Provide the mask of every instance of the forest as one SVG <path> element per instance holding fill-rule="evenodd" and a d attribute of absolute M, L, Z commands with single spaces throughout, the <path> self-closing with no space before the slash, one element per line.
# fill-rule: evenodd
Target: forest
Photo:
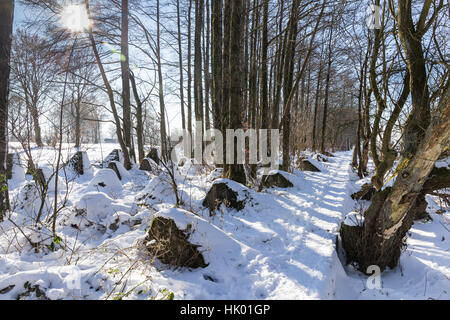
<path fill-rule="evenodd" d="M 450 31 L 450 3 L 441 0 L 0 0 L 0 300 L 163 300 L 450 299 L 450 103 L 449 99 Z"/>

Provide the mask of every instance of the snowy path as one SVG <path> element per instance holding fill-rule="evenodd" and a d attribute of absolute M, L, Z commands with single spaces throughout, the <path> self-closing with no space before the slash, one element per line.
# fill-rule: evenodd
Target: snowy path
<path fill-rule="evenodd" d="M 210 270 L 204 271 L 218 281 L 207 286 L 202 280 L 195 291 L 194 280 L 185 291 L 186 298 L 203 299 L 212 297 L 222 299 L 234 298 L 243 299 L 297 299 L 332 298 L 334 287 L 335 268 L 341 268 L 335 250 L 335 240 L 338 229 L 344 215 L 343 207 L 347 197 L 347 184 L 349 180 L 349 168 L 350 157 L 348 153 L 338 153 L 336 157 L 330 158 L 330 162 L 318 164 L 323 172 L 315 173 L 296 171 L 293 176 L 294 188 L 284 189 L 270 189 L 264 194 L 252 193 L 254 207 L 248 206 L 241 212 L 227 212 L 223 222 L 220 217 L 215 217 L 212 222 L 218 226 L 239 242 L 253 249 L 246 257 L 235 257 L 239 262 L 228 270 Z M 172 274 L 171 277 L 183 278 L 185 276 Z"/>

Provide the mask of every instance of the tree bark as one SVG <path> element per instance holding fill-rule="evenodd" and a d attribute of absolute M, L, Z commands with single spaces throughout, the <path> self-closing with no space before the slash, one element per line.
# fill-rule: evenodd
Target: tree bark
<path fill-rule="evenodd" d="M 204 0 L 197 0 L 195 3 L 195 23 L 194 46 L 194 97 L 195 115 L 196 125 L 200 122 L 202 127 L 201 130 L 202 136 L 204 132 L 203 111 L 203 97 L 202 74 L 202 59 L 201 38 L 203 26 L 203 8 Z"/>
<path fill-rule="evenodd" d="M 263 0 L 263 14 L 262 37 L 261 62 L 261 125 L 261 129 L 269 129 L 269 106 L 268 75 L 268 27 L 269 5 L 269 0 Z"/>
<path fill-rule="evenodd" d="M 330 27 L 330 36 L 328 46 L 328 61 L 326 81 L 325 88 L 325 92 L 323 112 L 322 123 L 322 129 L 321 140 L 320 151 L 323 155 L 325 152 L 325 142 L 326 130 L 327 118 L 328 108 L 329 96 L 330 78 L 331 74 L 332 56 L 332 50 L 333 28 L 333 23 Z"/>
<path fill-rule="evenodd" d="M 212 100 L 213 122 L 215 128 L 220 130 L 224 133 L 222 124 L 223 116 L 222 85 L 222 72 L 223 74 L 222 60 L 222 0 L 212 0 L 212 76 Z"/>
<path fill-rule="evenodd" d="M 9 81 L 10 68 L 9 67 L 11 49 L 11 45 L 14 11 L 14 0 L 4 0 L 0 2 L 0 221 L 2 221 L 5 214 L 9 207 L 8 187 L 7 176 L 8 133 L 8 125 Z"/>
<path fill-rule="evenodd" d="M 166 125 L 165 108 L 164 91 L 162 71 L 161 56 L 160 26 L 160 2 L 161 1 L 157 0 L 157 31 L 156 48 L 157 58 L 158 80 L 158 93 L 160 108 L 160 128 L 161 150 L 161 155 L 163 160 L 168 161 L 168 153 L 167 140 Z"/>
<path fill-rule="evenodd" d="M 134 96 L 136 105 L 136 132 L 138 148 L 138 155 L 140 164 L 145 157 L 144 146 L 143 114 L 143 110 L 142 106 L 143 104 L 139 96 L 137 89 L 135 78 L 132 72 L 130 70 L 130 81 L 131 83 Z"/>
<path fill-rule="evenodd" d="M 227 76 L 229 77 L 230 90 L 228 110 L 229 110 L 229 122 L 227 127 L 231 129 L 242 129 L 241 110 L 243 101 L 242 82 L 242 60 L 242 54 L 243 44 L 242 46 L 243 20 L 243 0 L 232 0 L 229 1 L 231 5 L 230 26 L 230 41 L 228 46 L 225 41 L 225 48 L 228 48 L 229 52 L 229 60 Z M 234 142 L 234 164 L 227 164 L 224 169 L 224 175 L 225 177 L 243 184 L 246 185 L 246 177 L 243 165 L 237 163 L 237 146 Z M 227 23 L 226 19 L 224 22 Z"/>
<path fill-rule="evenodd" d="M 130 82 L 129 77 L 130 73 L 129 64 L 128 32 L 128 0 L 122 0 L 121 21 L 121 54 L 120 58 L 121 64 L 122 90 L 123 123 L 123 132 L 124 142 L 128 150 L 130 157 L 133 157 L 132 142 L 131 134 L 132 134 L 130 93 Z M 131 169 L 131 160 L 130 163 L 124 167 L 128 170 Z"/>
<path fill-rule="evenodd" d="M 180 11 L 180 0 L 177 0 L 177 15 L 178 43 L 178 52 L 179 60 L 180 78 L 180 82 L 179 86 L 180 90 L 180 105 L 182 121 L 182 129 L 185 130 L 186 128 L 185 114 L 184 87 L 184 82 L 183 61 L 181 32 Z"/>

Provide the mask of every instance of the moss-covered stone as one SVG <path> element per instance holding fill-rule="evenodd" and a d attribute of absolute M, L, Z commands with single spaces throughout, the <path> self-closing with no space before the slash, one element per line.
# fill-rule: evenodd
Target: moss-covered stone
<path fill-rule="evenodd" d="M 146 157 L 147 158 L 149 158 L 156 162 L 155 163 L 159 164 L 160 162 L 159 156 L 158 154 L 158 150 L 155 148 L 151 148 Z"/>
<path fill-rule="evenodd" d="M 153 256 L 165 264 L 176 267 L 202 268 L 207 267 L 203 256 L 198 249 L 200 246 L 189 242 L 190 230 L 180 230 L 172 219 L 161 217 L 155 217 L 152 221 L 146 239 L 146 247 Z"/>
<path fill-rule="evenodd" d="M 267 187 L 275 187 L 286 188 L 290 188 L 294 186 L 291 181 L 288 180 L 282 173 L 278 172 L 277 173 L 265 176 L 263 176 L 263 179 L 265 179 L 264 184 Z"/>
<path fill-rule="evenodd" d="M 297 161 L 297 167 L 302 171 L 320 172 L 321 171 L 308 160 L 304 158 L 299 158 Z"/>
<path fill-rule="evenodd" d="M 233 208 L 239 211 L 245 207 L 245 200 L 238 200 L 238 193 L 229 187 L 227 183 L 214 183 L 211 188 L 207 194 L 202 204 L 204 206 L 208 208 L 212 213 L 222 204 L 229 208 Z"/>
<path fill-rule="evenodd" d="M 121 162 L 123 158 L 122 151 L 119 149 L 113 149 L 108 155 L 103 162 L 102 168 L 108 168 L 109 164 L 114 161 Z"/>
<path fill-rule="evenodd" d="M 113 170 L 116 174 L 119 180 L 122 180 L 122 177 L 118 168 L 116 162 L 113 161 L 108 164 L 108 168 Z"/>
<path fill-rule="evenodd" d="M 149 172 L 153 171 L 153 169 L 150 162 L 148 158 L 144 158 L 141 162 L 140 164 L 140 168 L 138 169 L 145 171 L 149 171 Z"/>
<path fill-rule="evenodd" d="M 82 175 L 84 174 L 83 157 L 83 153 L 82 151 L 78 151 L 72 156 L 68 163 L 68 166 L 74 170 L 78 175 Z"/>

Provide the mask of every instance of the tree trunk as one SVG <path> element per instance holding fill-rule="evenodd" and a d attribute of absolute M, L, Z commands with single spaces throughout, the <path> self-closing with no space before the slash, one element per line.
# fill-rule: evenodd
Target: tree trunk
<path fill-rule="evenodd" d="M 285 108 L 289 108 L 288 101 L 289 103 L 289 97 L 292 93 L 293 87 L 294 62 L 297 33 L 297 21 L 299 1 L 298 0 L 294 0 L 292 4 L 291 15 L 289 21 L 287 40 L 286 55 L 284 69 L 284 86 L 283 90 L 284 100 L 284 106 L 283 113 L 284 115 L 282 121 L 283 134 L 282 145 L 282 163 L 281 170 L 288 171 L 290 163 L 290 133 L 291 112 Z"/>
<path fill-rule="evenodd" d="M 430 174 L 436 161 L 444 150 L 448 148 L 448 141 L 450 137 L 450 92 L 448 86 L 440 101 L 438 109 L 422 140 L 417 146 L 415 154 L 403 158 L 399 164 L 400 168 L 393 186 L 377 192 L 372 198 L 372 203 L 365 213 L 364 225 L 361 230 L 361 235 L 357 242 L 349 239 L 348 227 L 343 226 L 341 232 L 344 248 L 350 255 L 350 260 L 357 261 L 361 271 L 366 272 L 368 265 L 378 265 L 382 271 L 387 267 L 394 268 L 397 264 L 400 256 L 403 239 L 413 223 L 415 216 L 414 204 Z"/>
<path fill-rule="evenodd" d="M 212 76 L 212 106 L 214 127 L 224 132 L 222 122 L 224 109 L 223 111 L 222 90 L 222 75 L 223 71 L 222 62 L 222 0 L 212 0 Z"/>
<path fill-rule="evenodd" d="M 262 32 L 261 67 L 261 129 L 269 129 L 269 104 L 268 97 L 269 99 L 268 82 L 268 27 L 269 5 L 269 0 L 263 0 L 263 21 Z"/>
<path fill-rule="evenodd" d="M 35 142 L 37 146 L 42 147 L 43 145 L 41 133 L 41 129 L 39 121 L 39 112 L 37 106 L 37 102 L 33 101 L 31 104 L 30 108 L 30 112 L 33 122 L 34 131 L 35 135 Z"/>
<path fill-rule="evenodd" d="M 11 45 L 14 11 L 14 0 L 4 0 L 0 2 L 0 221 L 2 221 L 5 214 L 9 207 L 8 186 L 7 175 L 8 133 L 8 113 L 9 79 L 10 69 L 9 65 L 10 59 Z"/>
<path fill-rule="evenodd" d="M 358 262 L 360 270 L 365 272 L 370 265 L 378 265 L 382 271 L 387 267 L 395 267 L 398 263 L 403 243 L 403 239 L 413 223 L 416 210 L 412 209 L 425 184 L 428 179 L 436 161 L 442 153 L 448 149 L 448 142 L 450 138 L 450 96 L 449 83 L 445 83 L 445 89 L 432 120 L 430 122 L 430 103 L 426 69 L 422 46 L 422 17 L 426 18 L 429 7 L 424 6 L 418 26 L 414 26 L 412 18 L 411 2 L 398 0 L 398 13 L 392 12 L 397 18 L 400 40 L 404 49 L 409 72 L 412 107 L 403 132 L 403 144 L 402 157 L 395 172 L 396 178 L 394 185 L 376 193 L 372 198 L 372 203 L 364 214 L 364 224 L 356 241 L 350 239 L 347 227 L 343 226 L 341 233 L 344 248 L 350 255 L 350 259 Z"/>
<path fill-rule="evenodd" d="M 192 0 L 189 0 L 188 15 L 188 37 L 187 70 L 188 75 L 187 88 L 187 100 L 188 98 L 187 107 L 187 127 L 190 134 L 192 134 L 192 92 L 191 88 L 192 84 L 192 66 L 191 62 L 192 48 L 192 38 L 191 34 L 192 24 Z"/>
<path fill-rule="evenodd" d="M 180 80 L 180 86 L 179 84 L 180 92 L 180 105 L 182 121 L 182 129 L 184 130 L 186 129 L 185 112 L 184 107 L 185 109 L 184 94 L 184 90 L 183 85 L 184 87 L 183 66 L 183 60 L 182 47 L 181 32 L 180 11 L 180 0 L 177 0 L 177 14 L 178 42 L 178 54 L 179 58 Z"/>
<path fill-rule="evenodd" d="M 81 144 L 81 100 L 79 96 L 78 95 L 77 100 L 75 103 L 75 148 L 80 148 Z"/>
<path fill-rule="evenodd" d="M 229 112 L 229 119 L 228 128 L 233 129 L 242 129 L 241 110 L 243 101 L 242 82 L 242 51 L 243 47 L 242 43 L 243 23 L 243 0 L 230 0 L 231 8 L 231 21 L 224 20 L 225 26 L 228 22 L 230 26 L 230 42 L 228 45 L 225 41 L 225 48 L 229 48 L 227 50 L 230 57 L 226 75 L 229 77 L 230 91 L 228 108 Z M 243 165 L 237 163 L 237 146 L 234 142 L 234 163 L 225 165 L 224 176 L 245 185 L 246 183 L 246 178 Z"/>
<path fill-rule="evenodd" d="M 203 8 L 204 0 L 197 0 L 195 3 L 195 24 L 194 47 L 194 95 L 195 115 L 196 125 L 200 122 L 202 127 L 201 130 L 202 136 L 204 131 L 203 118 L 203 97 L 202 74 L 202 61 L 201 38 L 203 26 Z"/>
<path fill-rule="evenodd" d="M 210 108 L 209 104 L 210 94 L 210 88 L 211 84 L 209 67 L 210 65 L 210 11 L 209 0 L 206 0 L 205 5 L 205 9 L 203 15 L 206 15 L 206 35 L 205 33 L 205 29 L 203 26 L 203 42 L 204 64 L 204 77 L 205 89 L 204 108 L 205 126 L 205 130 L 209 130 L 211 126 L 210 117 Z M 204 21 L 202 23 L 204 26 Z"/>
<path fill-rule="evenodd" d="M 169 156 L 168 152 L 167 143 L 166 124 L 165 111 L 165 106 L 163 86 L 163 81 L 161 59 L 160 36 L 160 2 L 161 1 L 157 0 L 157 37 L 156 42 L 157 40 L 156 47 L 157 58 L 158 80 L 158 92 L 160 107 L 160 128 L 161 150 L 161 155 L 163 160 L 168 161 L 168 156 Z"/>
<path fill-rule="evenodd" d="M 326 129 L 327 119 L 328 105 L 329 97 L 330 77 L 331 73 L 332 55 L 332 49 L 333 29 L 334 25 L 330 25 L 330 36 L 328 46 L 328 63 L 326 80 L 325 89 L 324 105 L 323 109 L 322 128 L 321 140 L 320 151 L 323 155 L 325 152 L 325 143 Z"/>
<path fill-rule="evenodd" d="M 136 104 L 136 131 L 138 148 L 138 152 L 139 162 L 141 163 L 142 161 L 145 157 L 144 147 L 143 118 L 142 102 L 139 96 L 136 85 L 135 78 L 132 72 L 130 72 L 130 79 L 135 100 Z"/>
<path fill-rule="evenodd" d="M 130 96 L 129 63 L 128 34 L 128 0 L 122 0 L 121 21 L 121 54 L 120 58 L 121 64 L 122 88 L 123 121 L 123 132 L 124 142 L 128 150 L 130 157 L 134 158 L 133 154 L 131 136 L 131 130 L 132 126 L 131 121 L 131 109 Z M 127 170 L 131 169 L 131 160 L 130 163 L 125 166 Z"/>
<path fill-rule="evenodd" d="M 116 128 L 116 134 L 121 148 L 123 153 L 124 159 L 124 166 L 127 168 L 131 168 L 131 164 L 129 152 L 123 138 L 121 125 L 120 120 L 115 103 L 114 97 L 114 93 L 107 77 L 97 49 L 93 33 L 92 26 L 90 26 L 88 32 L 89 39 L 93 52 L 97 65 L 100 71 L 101 76 L 109 99 L 111 110 L 112 111 Z M 85 4 L 88 17 L 90 17 L 89 0 L 85 0 Z"/>
<path fill-rule="evenodd" d="M 314 112 L 313 120 L 312 139 L 312 151 L 315 152 L 317 148 L 316 149 L 316 145 L 317 137 L 316 139 L 317 127 L 317 117 L 319 104 L 319 100 L 321 93 L 321 88 L 322 64 L 320 59 L 319 64 L 319 69 L 317 77 L 317 81 L 315 97 Z"/>

